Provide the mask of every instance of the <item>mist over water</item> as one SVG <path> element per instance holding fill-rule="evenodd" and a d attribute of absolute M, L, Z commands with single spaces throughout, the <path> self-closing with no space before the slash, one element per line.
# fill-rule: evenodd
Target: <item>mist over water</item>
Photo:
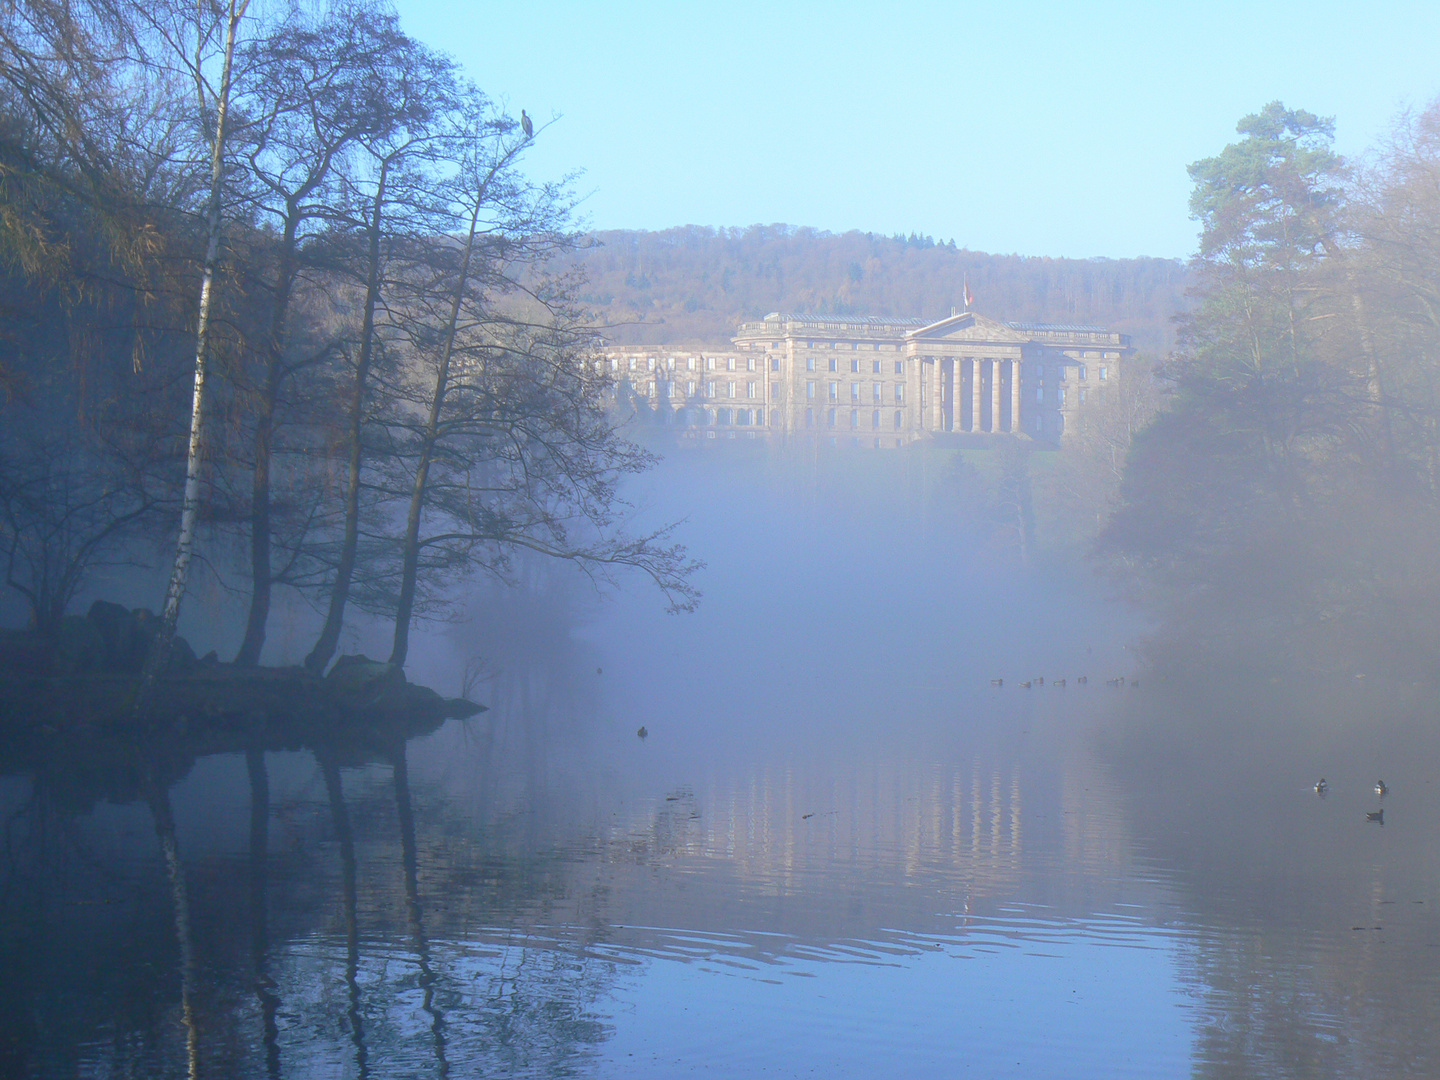
<path fill-rule="evenodd" d="M 198 757 L 178 777 L 168 798 L 189 891 L 191 968 L 182 961 L 153 809 L 106 771 L 27 767 L 22 747 L 7 751 L 4 938 L 7 1053 L 32 1075 L 229 1075 L 798 1076 L 1433 1076 L 1436 924 L 1432 705 L 1410 684 L 1156 671 L 1138 659 L 1148 627 L 1079 558 L 1041 550 L 1025 562 L 971 506 L 953 453 L 786 454 L 744 445 L 718 453 L 678 451 L 629 490 L 637 522 L 684 519 L 680 536 L 706 561 L 700 610 L 677 617 L 632 580 L 618 593 L 544 566 L 516 568 L 523 586 L 484 588 L 462 599 L 470 620 L 429 627 L 415 658 L 435 685 L 469 690 L 491 710 L 397 745 L 308 745 Z"/>

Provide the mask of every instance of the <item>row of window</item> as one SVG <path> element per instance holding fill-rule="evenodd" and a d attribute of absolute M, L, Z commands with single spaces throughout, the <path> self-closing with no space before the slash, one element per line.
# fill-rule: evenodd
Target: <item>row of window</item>
<path fill-rule="evenodd" d="M 861 409 L 851 408 L 849 412 L 849 426 L 852 430 L 860 428 Z M 873 409 L 871 413 L 871 429 L 878 429 L 882 427 L 882 409 Z M 826 412 L 826 423 L 829 428 L 837 427 L 837 415 L 841 411 L 830 407 Z M 805 412 L 805 427 L 815 428 L 815 408 L 807 408 Z M 893 414 L 893 429 L 900 430 L 903 425 L 903 412 L 897 409 Z"/>
<path fill-rule="evenodd" d="M 1056 399 L 1058 404 L 1063 407 L 1067 400 L 1067 387 L 1061 386 L 1056 389 Z M 1045 391 L 1043 387 L 1038 387 L 1036 391 L 1035 401 L 1042 405 L 1045 400 Z M 1082 387 L 1078 389 L 1078 404 L 1084 404 L 1087 399 L 1087 389 Z"/>
<path fill-rule="evenodd" d="M 705 397 L 713 399 L 722 396 L 732 399 L 742 395 L 737 394 L 738 384 L 732 381 L 721 383 L 715 380 L 705 380 Z M 680 384 L 675 381 L 651 381 L 643 385 L 645 396 L 653 398 L 659 393 L 660 397 L 670 398 L 674 397 Z M 744 398 L 757 399 L 763 384 L 756 381 L 747 381 L 744 385 Z M 696 397 L 697 383 L 691 380 L 684 383 L 684 396 L 688 398 Z M 780 383 L 770 383 L 770 400 L 775 401 L 780 400 Z"/>
<path fill-rule="evenodd" d="M 740 384 L 730 381 L 722 383 L 715 380 L 705 380 L 704 393 L 707 398 L 737 398 Z M 649 397 L 673 398 L 680 384 L 674 381 L 651 381 L 645 384 L 645 394 Z M 743 384 L 745 399 L 757 400 L 764 385 L 756 381 L 748 381 Z M 875 382 L 870 384 L 871 389 L 870 398 L 874 405 L 883 405 L 885 400 L 884 383 Z M 863 383 L 851 381 L 849 399 L 857 407 L 864 398 Z M 893 383 L 892 388 L 892 403 L 897 406 L 905 405 L 905 383 Z M 827 384 L 828 400 L 833 403 L 839 403 L 841 382 L 831 379 Z M 769 401 L 776 402 L 781 400 L 781 384 L 773 381 L 769 386 Z M 806 398 L 813 401 L 818 395 L 818 382 L 809 379 L 806 384 Z M 1061 407 L 1067 403 L 1067 387 L 1055 387 L 1054 399 Z M 692 380 L 684 383 L 686 398 L 696 397 L 697 383 Z M 1046 402 L 1045 387 L 1036 387 L 1034 400 L 1038 405 Z M 1078 404 L 1084 404 L 1088 397 L 1084 387 L 1078 389 Z"/>
<path fill-rule="evenodd" d="M 1080 381 L 1087 381 L 1088 372 L 1087 365 L 1082 364 L 1074 366 Z M 1100 381 L 1108 381 L 1108 365 L 1099 365 L 1097 374 Z M 1062 381 L 1066 380 L 1069 368 L 1065 365 L 1057 365 L 1057 376 Z M 1034 376 L 1044 379 L 1045 366 L 1037 363 L 1034 367 Z"/>
<path fill-rule="evenodd" d="M 903 375 L 905 371 L 905 360 L 898 359 L 893 362 L 893 372 L 897 375 Z M 871 363 L 871 374 L 882 374 L 884 361 L 874 359 Z M 862 361 L 854 358 L 850 362 L 850 372 L 854 374 L 862 373 Z M 828 361 L 828 371 L 833 372 L 839 372 L 839 362 L 837 357 L 830 357 Z M 806 358 L 806 371 L 817 371 L 817 359 L 811 356 Z"/>
<path fill-rule="evenodd" d="M 883 404 L 885 383 L 875 382 L 870 384 L 872 401 L 876 404 Z M 894 383 L 893 388 L 893 404 L 902 406 L 905 402 L 905 383 Z M 859 382 L 850 382 L 850 401 L 857 404 L 862 400 L 863 394 L 862 388 L 864 384 Z M 839 400 L 841 383 L 837 380 L 830 380 L 828 384 L 828 400 L 835 403 Z M 817 394 L 817 382 L 809 379 L 806 384 L 806 398 L 813 400 Z"/>
<path fill-rule="evenodd" d="M 636 357 L 632 356 L 623 358 L 612 357 L 595 361 L 596 372 L 627 370 L 633 372 L 638 370 L 655 371 L 657 367 L 667 371 L 675 371 L 677 367 L 676 358 Z M 736 358 L 732 356 L 724 357 L 691 357 L 684 358 L 684 370 L 691 371 L 703 370 L 708 371 L 724 370 L 729 371 L 745 370 L 753 372 L 757 370 L 757 357 Z M 776 357 L 771 359 L 770 370 L 778 372 L 780 368 L 780 359 Z M 763 371 L 764 359 L 760 358 L 759 362 Z M 743 361 L 744 368 L 736 367 Z"/>
<path fill-rule="evenodd" d="M 810 340 L 805 342 L 805 347 L 809 349 L 819 349 L 869 351 L 894 351 L 898 349 L 898 345 L 891 343 L 849 342 L 830 342 Z"/>

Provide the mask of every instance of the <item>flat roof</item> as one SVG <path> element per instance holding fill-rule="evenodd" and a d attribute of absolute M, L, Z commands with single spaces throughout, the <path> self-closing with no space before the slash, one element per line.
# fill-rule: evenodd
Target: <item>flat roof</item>
<path fill-rule="evenodd" d="M 778 312 L 773 312 L 766 315 L 761 321 L 768 322 L 775 321 L 796 322 L 809 325 L 825 325 L 830 324 L 884 326 L 918 326 L 929 325 L 930 321 L 920 318 L 849 315 L 812 315 Z"/>
<path fill-rule="evenodd" d="M 1110 334 L 1115 332 L 1106 327 L 1093 325 L 1073 324 L 1045 323 L 1007 322 L 1005 325 L 1012 329 L 1019 331 L 1063 332 L 1100 333 Z"/>

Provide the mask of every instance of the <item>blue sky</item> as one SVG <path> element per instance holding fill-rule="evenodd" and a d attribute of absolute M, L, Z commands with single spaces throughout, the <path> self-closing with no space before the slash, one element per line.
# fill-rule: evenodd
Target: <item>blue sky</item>
<path fill-rule="evenodd" d="M 922 3 L 521 3 L 463 6 L 432 0 L 397 0 L 405 27 L 416 36 L 455 55 L 487 93 L 543 121 L 558 115 L 528 159 L 533 174 L 549 178 L 577 169 L 587 224 L 600 229 L 785 222 L 836 231 L 921 232 L 979 250 L 1062 256 L 1187 255 L 1194 245 L 1185 166 L 1231 141 L 1237 119 L 1274 99 L 1337 119 L 1337 145 L 1347 155 L 1366 150 L 1405 106 L 1422 106 L 1440 93 L 1440 2 L 1426 3 Z"/>

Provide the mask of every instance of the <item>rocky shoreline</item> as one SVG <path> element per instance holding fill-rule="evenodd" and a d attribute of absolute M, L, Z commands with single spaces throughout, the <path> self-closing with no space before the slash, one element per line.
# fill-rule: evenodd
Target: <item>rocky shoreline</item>
<path fill-rule="evenodd" d="M 485 707 L 461 698 L 446 698 L 432 689 L 409 682 L 400 667 L 361 656 L 341 656 L 324 677 L 300 667 L 240 667 L 219 662 L 213 653 L 198 659 L 185 639 L 176 637 L 167 669 L 158 682 L 144 716 L 137 716 L 133 706 L 145 657 L 159 623 L 146 609 L 129 610 L 106 601 L 96 601 L 85 617 L 66 617 L 56 633 L 46 636 L 23 631 L 0 631 L 0 735 L 8 741 L 27 735 L 167 732 L 173 737 L 230 742 L 243 733 L 248 744 L 274 736 L 304 743 L 317 736 L 394 734 L 437 726 L 446 719 L 470 717 Z"/>

